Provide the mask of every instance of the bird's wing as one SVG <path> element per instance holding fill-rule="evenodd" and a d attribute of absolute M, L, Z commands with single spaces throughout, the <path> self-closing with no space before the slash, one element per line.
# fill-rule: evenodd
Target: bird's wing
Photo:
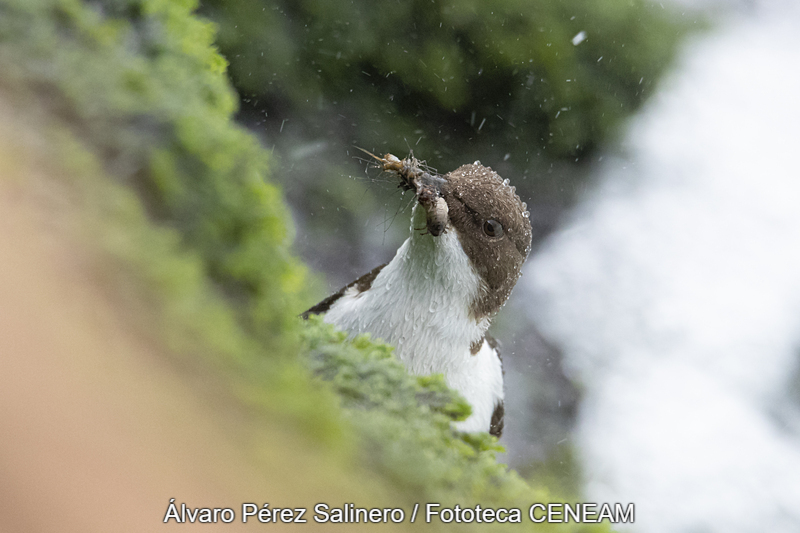
<path fill-rule="evenodd" d="M 306 319 L 313 314 L 317 315 L 326 313 L 334 303 L 349 289 L 354 286 L 357 288 L 358 292 L 363 292 L 369 289 L 372 283 L 379 273 L 386 265 L 386 263 L 375 268 L 368 273 L 362 276 L 357 279 L 326 298 L 300 315 L 301 318 Z"/>
<path fill-rule="evenodd" d="M 504 427 L 504 402 L 501 398 L 495 406 L 492 416 L 489 430 L 490 434 L 500 438 Z M 504 372 L 499 341 L 487 333 L 485 339 L 499 360 L 501 365 L 501 369 L 504 375 Z"/>

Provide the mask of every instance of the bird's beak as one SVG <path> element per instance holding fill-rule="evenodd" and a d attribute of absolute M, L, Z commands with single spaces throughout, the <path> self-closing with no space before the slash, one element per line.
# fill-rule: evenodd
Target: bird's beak
<path fill-rule="evenodd" d="M 427 186 L 423 186 L 418 189 L 417 194 L 418 200 L 420 204 L 426 211 L 426 223 L 428 232 L 432 235 L 436 237 L 442 234 L 445 230 L 447 226 L 449 209 L 445 199 L 441 194 L 441 190 L 436 191 Z"/>
<path fill-rule="evenodd" d="M 417 160 L 413 156 L 402 160 L 403 169 L 397 172 L 401 179 L 401 187 L 406 186 L 415 192 L 419 203 L 426 210 L 426 224 L 428 233 L 436 237 L 444 233 L 448 223 L 448 206 L 443 195 L 446 179 L 427 168 L 424 163 Z"/>

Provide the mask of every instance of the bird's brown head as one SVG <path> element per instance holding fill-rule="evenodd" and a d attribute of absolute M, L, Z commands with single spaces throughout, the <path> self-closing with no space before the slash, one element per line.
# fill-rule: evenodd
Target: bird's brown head
<path fill-rule="evenodd" d="M 507 300 L 521 273 L 521 268 L 530 251 L 532 233 L 527 206 L 521 201 L 514 188 L 491 169 L 477 163 L 464 165 L 444 176 L 445 181 L 441 188 L 441 196 L 447 204 L 448 229 L 452 228 L 457 234 L 463 249 L 483 281 L 483 290 L 473 307 L 473 314 L 478 318 L 494 315 Z"/>
<path fill-rule="evenodd" d="M 530 251 L 532 231 L 526 204 L 516 194 L 515 188 L 491 169 L 478 163 L 464 165 L 445 175 L 439 175 L 412 156 L 402 160 L 388 153 L 384 158 L 374 157 L 381 162 L 384 170 L 395 173 L 401 180 L 400 187 L 414 191 L 420 204 L 426 211 L 426 232 L 435 238 L 448 231 L 456 231 L 462 248 L 482 281 L 480 294 L 473 304 L 472 313 L 476 319 L 493 316 L 507 300 L 521 273 L 521 268 Z"/>

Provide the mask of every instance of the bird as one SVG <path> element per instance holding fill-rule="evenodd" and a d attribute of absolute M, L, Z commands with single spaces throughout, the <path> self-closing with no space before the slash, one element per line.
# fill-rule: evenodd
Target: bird
<path fill-rule="evenodd" d="M 502 362 L 498 344 L 487 332 L 493 317 L 505 303 L 521 274 L 521 268 L 530 252 L 532 234 L 529 211 L 509 182 L 476 160 L 442 176 L 411 155 L 402 160 L 391 154 L 379 157 L 367 152 L 378 161 L 382 170 L 398 177 L 400 187 L 415 194 L 410 233 L 391 261 L 375 268 L 301 314 L 304 319 L 313 314 L 323 316 L 323 320 L 354 336 L 366 333 L 391 345 L 410 373 L 416 375 L 442 374 L 448 386 L 462 395 L 471 406 L 471 413 L 466 419 L 453 423 L 454 429 L 461 432 L 487 431 L 499 438 L 504 428 L 504 391 Z"/>

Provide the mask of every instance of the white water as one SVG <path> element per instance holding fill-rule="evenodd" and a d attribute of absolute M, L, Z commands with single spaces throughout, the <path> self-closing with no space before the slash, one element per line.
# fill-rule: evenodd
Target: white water
<path fill-rule="evenodd" d="M 637 532 L 800 532 L 800 410 L 797 389 L 800 354 L 800 31 L 800 13 L 792 1 L 753 8 L 687 48 L 675 74 L 630 128 L 627 155 L 606 163 L 601 170 L 601 185 L 585 198 L 563 230 L 555 234 L 529 265 L 521 287 L 532 296 L 531 312 L 545 335 L 564 350 L 568 369 L 586 387 L 575 438 L 588 482 L 588 501 L 635 502 Z"/>

